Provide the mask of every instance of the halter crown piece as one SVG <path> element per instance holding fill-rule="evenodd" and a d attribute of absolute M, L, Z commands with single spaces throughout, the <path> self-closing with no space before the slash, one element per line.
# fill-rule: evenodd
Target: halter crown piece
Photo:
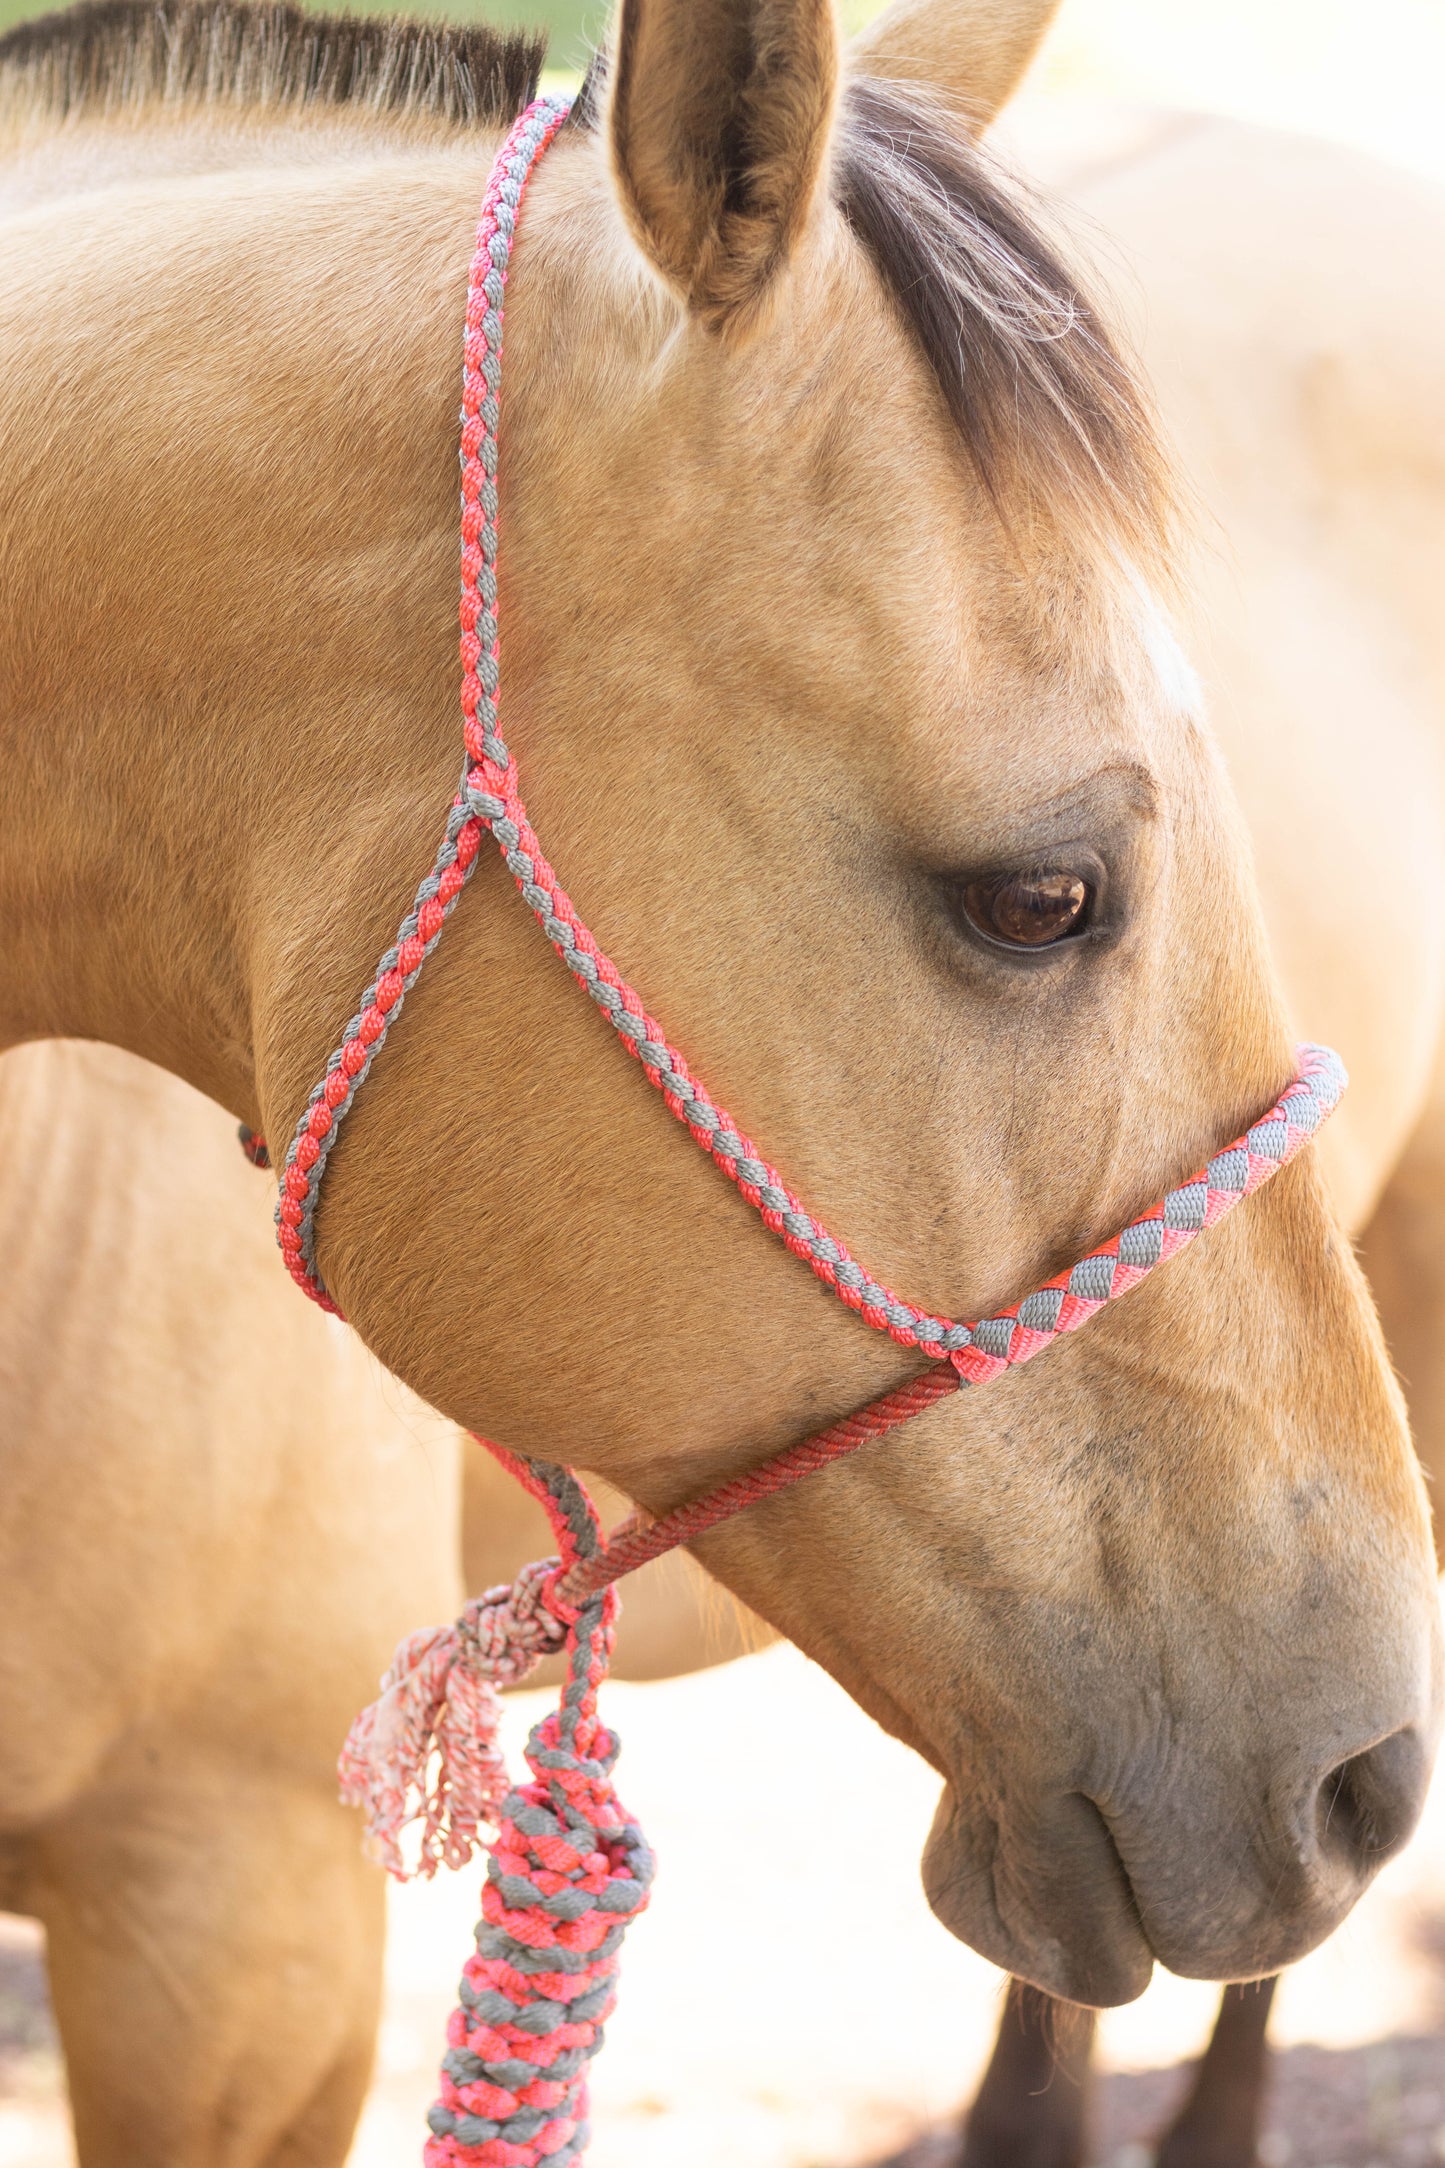
<path fill-rule="evenodd" d="M 526 2168 L 579 2161 L 588 2141 L 586 2072 L 613 2004 L 618 1947 L 628 1921 L 648 1903 L 653 1857 L 611 1788 L 619 1742 L 597 1717 L 597 1691 L 609 1668 L 621 1576 L 892 1429 L 951 1391 L 988 1382 L 1070 1332 L 1196 1238 L 1296 1154 L 1336 1104 L 1347 1080 L 1333 1052 L 1305 1045 L 1296 1078 L 1261 1121 L 1108 1243 L 1007 1310 L 971 1325 L 921 1312 L 872 1278 L 808 1211 L 708 1093 L 579 918 L 542 852 L 520 795 L 517 763 L 500 732 L 497 555 L 499 388 L 506 275 L 527 178 L 567 116 L 567 102 L 539 98 L 516 120 L 493 165 L 483 199 L 468 292 L 462 401 L 461 640 L 465 768 L 434 863 L 301 1116 L 286 1158 L 277 1210 L 278 1239 L 293 1278 L 320 1306 L 339 1316 L 315 1266 L 314 1218 L 320 1183 L 341 1123 L 474 868 L 487 830 L 550 941 L 692 1135 L 772 1229 L 865 1323 L 934 1358 L 934 1366 L 852 1416 L 655 1522 L 635 1516 L 604 1543 L 593 1503 L 572 1471 L 482 1442 L 548 1511 L 559 1553 L 470 1603 L 454 1626 L 416 1634 L 400 1647 L 377 1701 L 356 1720 L 340 1760 L 343 1798 L 366 1809 L 371 1847 L 396 1876 L 463 1865 L 493 1827 L 476 1951 L 464 1969 L 424 2157 L 428 2168 Z M 526 1751 L 532 1780 L 513 1789 L 498 1752 L 499 1688 L 516 1683 L 546 1654 L 566 1649 L 567 1674 L 559 1708 L 533 1729 Z M 418 1859 L 408 1870 L 399 1842 L 409 1823 L 420 1823 Z M 264 1140 L 243 1130 L 242 1143 L 257 1164 L 269 1164 Z"/>

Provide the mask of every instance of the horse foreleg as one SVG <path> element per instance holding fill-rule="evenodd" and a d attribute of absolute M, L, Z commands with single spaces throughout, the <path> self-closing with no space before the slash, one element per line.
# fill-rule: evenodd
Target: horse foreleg
<path fill-rule="evenodd" d="M 960 2168 L 1081 2168 L 1085 2157 L 1089 2068 L 1095 2023 L 1094 2012 L 1056 2001 L 1018 1980 L 1010 1982 L 992 2056 L 963 2127 Z"/>
<path fill-rule="evenodd" d="M 88 2168 L 342 2168 L 366 2090 L 378 2013 L 383 1935 L 383 1877 L 362 1857 L 356 1820 L 314 1783 L 217 1759 L 210 1767 L 90 1798 L 37 1840 L 33 1907 L 46 1925 L 52 1996 L 66 2061 L 80 2164 Z"/>
<path fill-rule="evenodd" d="M 1159 2144 L 1156 2168 L 1255 2168 L 1268 2069 L 1267 2026 L 1276 1983 L 1274 1979 L 1225 1988 L 1212 2036 L 1181 2107 Z"/>

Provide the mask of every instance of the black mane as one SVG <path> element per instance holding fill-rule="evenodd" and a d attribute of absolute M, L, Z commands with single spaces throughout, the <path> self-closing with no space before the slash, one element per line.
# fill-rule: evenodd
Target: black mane
<path fill-rule="evenodd" d="M 547 44 L 543 36 L 396 18 L 316 15 L 284 0 L 79 0 L 81 4 L 20 24 L 0 38 L 0 68 L 27 77 L 38 102 L 60 113 L 157 97 L 289 106 L 353 105 L 390 113 L 425 116 L 462 126 L 509 120 L 535 96 Z"/>

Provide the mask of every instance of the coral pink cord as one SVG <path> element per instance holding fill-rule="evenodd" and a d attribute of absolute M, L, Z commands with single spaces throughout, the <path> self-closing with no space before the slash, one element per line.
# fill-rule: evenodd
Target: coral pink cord
<path fill-rule="evenodd" d="M 735 1477 L 654 1522 L 635 1516 L 614 1530 L 600 1555 L 570 1567 L 558 1585 L 558 1596 L 574 1605 L 676 1547 L 690 1543 L 714 1526 L 864 1445 L 881 1438 L 937 1401 L 959 1390 L 962 1381 L 952 1366 L 937 1366 L 813 1436 L 799 1442 L 756 1469 Z"/>

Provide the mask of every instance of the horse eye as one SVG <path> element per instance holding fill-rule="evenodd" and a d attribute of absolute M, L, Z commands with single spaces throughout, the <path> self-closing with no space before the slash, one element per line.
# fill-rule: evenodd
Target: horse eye
<path fill-rule="evenodd" d="M 965 912 L 975 928 L 991 942 L 1037 950 L 1085 931 L 1094 890 L 1082 876 L 1062 870 L 997 875 L 969 883 L 962 892 Z"/>

